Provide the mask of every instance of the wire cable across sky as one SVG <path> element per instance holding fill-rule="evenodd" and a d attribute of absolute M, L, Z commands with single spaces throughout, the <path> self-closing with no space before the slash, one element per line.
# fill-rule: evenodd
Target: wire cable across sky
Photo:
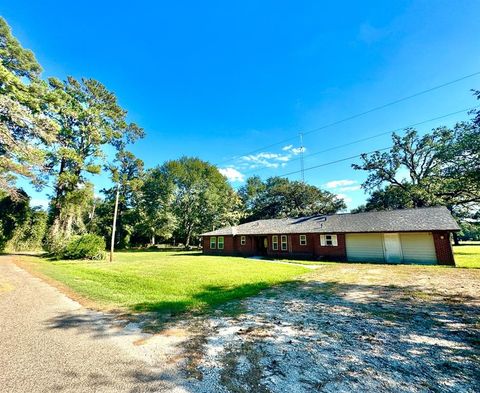
<path fill-rule="evenodd" d="M 414 123 L 388 131 L 383 132 L 366 137 L 358 139 L 345 143 L 341 144 L 325 149 L 308 154 L 304 155 L 304 160 L 314 156 L 341 148 L 370 140 L 397 132 L 410 128 L 425 124 L 430 122 L 435 121 L 466 112 L 476 109 L 480 108 L 480 106 L 472 107 L 453 112 L 443 115 L 428 119 L 420 122 Z M 272 169 L 266 166 L 249 171 L 243 173 L 246 175 L 253 174 L 266 169 Z M 292 158 L 288 163 L 296 162 L 301 158 Z"/>
<path fill-rule="evenodd" d="M 353 120 L 366 115 L 386 108 L 397 104 L 420 96 L 445 87 L 476 76 L 480 75 L 480 71 L 479 71 L 444 83 L 395 100 L 375 107 L 370 109 L 347 117 L 324 125 L 307 131 L 300 131 L 304 136 L 307 135 L 318 132 L 336 125 Z M 294 140 L 298 140 L 298 132 L 295 136 L 267 145 L 239 155 L 242 156 L 253 154 Z M 217 166 L 230 162 L 238 158 L 238 155 L 229 159 L 221 161 L 215 164 Z"/>

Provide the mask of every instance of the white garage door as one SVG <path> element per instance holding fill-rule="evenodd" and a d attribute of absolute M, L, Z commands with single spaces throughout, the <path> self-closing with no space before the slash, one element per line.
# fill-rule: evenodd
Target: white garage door
<path fill-rule="evenodd" d="M 379 262 L 384 262 L 384 251 L 383 234 L 346 234 L 346 241 L 347 259 L 350 261 Z"/>
<path fill-rule="evenodd" d="M 401 233 L 400 237 L 403 254 L 403 259 L 405 263 L 435 264 L 437 261 L 433 237 L 431 233 Z"/>

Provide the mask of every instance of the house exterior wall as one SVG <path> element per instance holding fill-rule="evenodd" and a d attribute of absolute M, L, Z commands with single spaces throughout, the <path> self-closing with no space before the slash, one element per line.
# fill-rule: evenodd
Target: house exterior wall
<path fill-rule="evenodd" d="M 321 246 L 319 233 L 313 234 L 305 234 L 307 241 L 306 245 L 300 245 L 300 234 L 291 234 L 287 235 L 287 250 L 281 250 L 281 235 L 278 235 L 278 250 L 273 250 L 273 243 L 272 239 L 274 235 L 266 235 L 268 241 L 267 256 L 276 258 L 293 259 L 335 260 L 342 261 L 347 260 L 346 243 L 346 234 L 342 233 L 330 233 L 337 235 L 337 246 Z M 245 235 L 245 244 L 241 246 L 241 235 L 233 236 L 229 236 L 224 236 L 224 249 L 218 249 L 218 235 L 217 237 L 217 249 L 210 249 L 210 236 L 203 236 L 203 253 L 211 255 L 224 255 L 251 256 L 257 254 L 256 245 L 256 236 Z M 445 231 L 437 231 L 432 232 L 438 264 L 445 265 L 455 265 L 453 253 L 450 240 L 450 233 Z"/>
<path fill-rule="evenodd" d="M 210 237 L 203 237 L 202 247 L 203 253 L 211 255 L 234 255 L 234 242 L 232 236 L 224 236 L 224 249 L 218 249 L 218 236 L 215 236 L 217 240 L 216 247 L 215 249 L 210 249 Z"/>
<path fill-rule="evenodd" d="M 315 238 L 314 244 L 315 248 L 314 253 L 317 259 L 343 260 L 347 259 L 345 236 L 345 233 L 331 233 L 337 236 L 337 246 L 321 246 L 320 239 L 320 234 L 314 234 Z"/>
<path fill-rule="evenodd" d="M 432 232 L 437 258 L 437 263 L 441 265 L 450 265 L 455 266 L 455 264 L 453 252 L 450 239 L 450 233 L 443 231 Z"/>
<path fill-rule="evenodd" d="M 218 249 L 218 236 L 214 236 L 217 238 L 217 246 L 214 250 L 210 248 L 210 236 L 204 236 L 202 242 L 202 250 L 204 254 L 213 255 L 220 255 L 243 256 L 250 256 L 255 254 L 254 243 L 254 238 L 251 236 L 245 236 L 245 245 L 241 245 L 241 236 L 234 236 L 230 235 L 228 236 L 224 236 L 224 249 Z"/>
<path fill-rule="evenodd" d="M 235 254 L 235 255 L 246 256 L 250 256 L 255 254 L 254 239 L 252 236 L 245 235 L 245 243 L 243 246 L 241 243 L 241 237 L 243 236 L 237 236 L 233 237 L 234 250 Z"/>

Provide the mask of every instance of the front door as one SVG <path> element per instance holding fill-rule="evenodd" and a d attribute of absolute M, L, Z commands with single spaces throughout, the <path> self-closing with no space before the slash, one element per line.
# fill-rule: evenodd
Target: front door
<path fill-rule="evenodd" d="M 268 238 L 265 236 L 258 236 L 260 237 L 256 237 L 256 239 L 257 253 L 260 255 L 265 255 L 267 254 L 268 244 Z"/>
<path fill-rule="evenodd" d="M 385 259 L 387 263 L 401 263 L 403 260 L 403 256 L 399 233 L 384 233 L 384 241 Z"/>

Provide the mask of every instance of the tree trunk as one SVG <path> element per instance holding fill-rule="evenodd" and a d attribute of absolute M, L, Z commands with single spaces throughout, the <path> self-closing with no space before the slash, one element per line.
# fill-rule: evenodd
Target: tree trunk
<path fill-rule="evenodd" d="M 112 228 L 112 233 L 110 249 L 110 262 L 114 261 L 113 260 L 113 257 L 115 241 L 115 233 L 116 229 L 117 213 L 118 209 L 119 193 L 120 185 L 118 184 L 117 186 L 115 202 L 114 213 Z"/>
<path fill-rule="evenodd" d="M 155 244 L 155 237 L 154 233 L 151 237 L 151 245 L 154 246 Z"/>
<path fill-rule="evenodd" d="M 187 234 L 185 245 L 185 248 L 188 248 L 190 244 L 191 232 L 191 230 L 189 230 L 188 229 Z"/>
<path fill-rule="evenodd" d="M 457 232 L 453 232 L 452 235 L 453 235 L 454 245 L 459 245 L 459 241 L 458 234 Z"/>

